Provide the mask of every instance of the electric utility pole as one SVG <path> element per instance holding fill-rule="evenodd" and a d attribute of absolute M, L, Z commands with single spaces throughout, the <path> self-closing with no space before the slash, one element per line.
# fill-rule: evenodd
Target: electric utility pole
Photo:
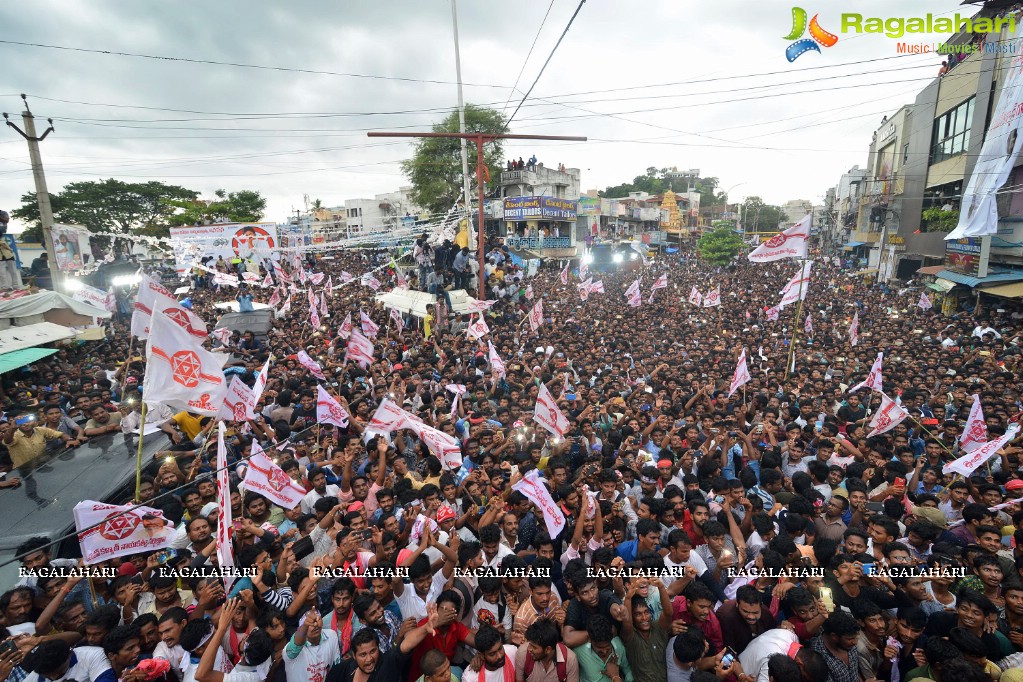
<path fill-rule="evenodd" d="M 451 0 L 453 32 L 457 86 L 457 93 L 459 128 L 459 133 L 463 135 L 460 139 L 460 152 L 463 175 L 463 193 L 465 209 L 465 218 L 470 251 L 475 248 L 475 241 L 469 218 L 471 189 L 468 162 L 466 131 L 465 114 L 460 58 L 460 51 L 456 0 Z M 483 240 L 482 232 L 478 239 Z"/>
<path fill-rule="evenodd" d="M 8 126 L 16 130 L 28 143 L 31 164 L 40 214 L 44 244 L 48 255 L 51 277 L 51 285 L 56 291 L 60 272 L 56 258 L 52 235 L 54 220 L 39 149 L 39 142 L 43 141 L 54 129 L 52 119 L 47 119 L 49 126 L 42 136 L 36 137 L 35 120 L 28 104 L 26 94 L 21 94 L 25 107 L 22 113 L 24 131 L 15 124 L 9 120 L 9 115 L 4 111 L 3 116 Z"/>
<path fill-rule="evenodd" d="M 484 204 L 484 195 L 485 179 L 488 175 L 483 153 L 485 143 L 501 139 L 575 141 L 587 141 L 587 137 L 570 136 L 530 135 L 481 133 L 449 133 L 433 132 L 415 133 L 393 132 L 369 132 L 367 137 L 398 138 L 439 138 L 470 139 L 475 141 L 477 148 L 477 165 L 476 172 L 478 188 L 478 238 L 477 247 L 479 271 L 478 278 L 478 300 L 485 300 L 484 268 L 485 240 L 484 223 L 485 219 Z M 467 224 L 468 232 L 471 236 L 471 227 Z"/>

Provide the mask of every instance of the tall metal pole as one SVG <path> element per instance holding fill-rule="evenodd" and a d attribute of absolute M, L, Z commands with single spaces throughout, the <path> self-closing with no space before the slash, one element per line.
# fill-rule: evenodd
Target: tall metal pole
<path fill-rule="evenodd" d="M 476 138 L 477 150 L 477 174 L 478 196 L 478 263 L 479 267 L 478 278 L 478 300 L 485 301 L 484 253 L 485 249 L 484 226 L 485 217 L 484 212 L 484 178 L 485 170 L 483 148 L 484 150 L 484 137 L 481 135 Z M 466 219 L 468 228 L 468 213 Z M 462 137 L 463 143 L 466 139 Z"/>
<path fill-rule="evenodd" d="M 470 185 L 467 146 L 465 116 L 460 59 L 460 51 L 456 0 L 451 0 L 452 20 L 454 41 L 459 125 L 459 133 L 464 136 L 460 139 L 460 151 L 463 173 L 463 194 L 464 198 L 466 227 L 470 251 L 476 247 L 469 219 L 471 189 Z M 479 235 L 481 240 L 483 232 L 481 226 Z M 482 193 L 479 199 L 482 203 Z"/>
<path fill-rule="evenodd" d="M 54 224 L 54 220 L 39 149 L 39 143 L 53 131 L 52 119 L 48 119 L 49 126 L 42 136 L 37 137 L 33 114 L 30 110 L 26 97 L 23 93 L 21 96 L 25 104 L 25 109 L 22 114 L 25 130 L 23 131 L 10 121 L 7 113 L 2 113 L 8 126 L 15 129 L 28 143 L 30 159 L 38 204 L 45 248 L 48 255 L 51 277 L 51 285 L 55 291 L 60 278 L 51 231 Z"/>

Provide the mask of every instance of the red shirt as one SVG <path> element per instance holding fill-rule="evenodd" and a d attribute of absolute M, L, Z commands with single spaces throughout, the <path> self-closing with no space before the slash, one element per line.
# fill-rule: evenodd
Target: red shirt
<path fill-rule="evenodd" d="M 465 640 L 470 631 L 462 622 L 455 620 L 445 628 L 437 630 L 436 634 L 427 636 L 414 650 L 411 657 L 412 661 L 408 680 L 416 680 L 423 674 L 418 663 L 424 654 L 432 649 L 439 649 L 450 661 L 454 658 L 458 645 Z M 416 626 L 421 626 L 426 623 L 428 619 L 421 619 Z"/>
<path fill-rule="evenodd" d="M 680 620 L 688 625 L 696 627 L 701 631 L 711 647 L 709 653 L 711 656 L 724 647 L 723 636 L 720 624 L 714 612 L 710 611 L 708 617 L 705 621 L 699 621 L 688 611 L 686 598 L 680 595 L 675 597 L 672 603 L 673 607 L 673 620 Z"/>

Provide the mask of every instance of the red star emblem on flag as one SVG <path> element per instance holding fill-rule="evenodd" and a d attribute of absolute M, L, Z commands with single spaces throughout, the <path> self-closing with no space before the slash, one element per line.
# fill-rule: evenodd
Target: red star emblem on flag
<path fill-rule="evenodd" d="M 135 515 L 130 513 L 117 516 L 113 514 L 105 520 L 99 529 L 100 535 L 106 539 L 111 540 L 121 540 L 130 536 L 135 530 L 139 523 L 139 518 Z"/>
<path fill-rule="evenodd" d="M 198 385 L 201 372 L 201 362 L 197 354 L 194 351 L 187 350 L 175 352 L 170 358 L 174 381 L 188 388 L 193 388 Z"/>

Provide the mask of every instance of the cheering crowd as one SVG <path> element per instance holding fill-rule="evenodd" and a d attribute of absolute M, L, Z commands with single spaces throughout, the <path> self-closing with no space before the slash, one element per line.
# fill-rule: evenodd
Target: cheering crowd
<path fill-rule="evenodd" d="M 803 304 L 766 314 L 797 267 L 794 260 L 710 266 L 688 252 L 654 258 L 639 272 L 567 272 L 552 262 L 524 281 L 496 249 L 483 274 L 497 299 L 480 315 L 454 315 L 443 292 L 423 318 L 394 318 L 359 276 L 370 271 L 382 290 L 434 275 L 428 259 L 403 273 L 367 251 L 307 257 L 300 267 L 345 285 L 297 284 L 265 341 L 251 333 L 209 341 L 239 357 L 224 370 L 250 386 L 265 384 L 252 420 L 226 422 L 228 491 L 216 479 L 217 419 L 150 403 L 145 418 L 169 437 L 143 479 L 138 499 L 177 525 L 168 548 L 94 564 L 113 578 L 49 577 L 41 569 L 75 567 L 77 561 L 54 557 L 48 536 L 30 539 L 16 550 L 28 574 L 0 595 L 0 680 L 124 680 L 416 682 L 738 682 L 977 681 L 1023 679 L 1023 484 L 1015 424 L 1020 415 L 1020 316 L 984 307 L 949 318 L 917 306 L 920 290 L 872 286 L 817 255 Z M 46 453 L 138 428 L 146 363 L 129 358 L 127 322 L 123 320 L 100 346 L 63 350 L 4 383 L 2 437 L 10 462 L 0 497 L 22 494 L 17 477 Z M 256 444 L 301 492 L 292 509 L 244 487 L 243 480 Z M 991 458 L 962 475 L 945 469 L 968 454 L 962 439 L 975 399 L 984 416 L 981 442 L 1005 438 Z M 248 294 L 267 303 L 272 290 L 221 285 L 191 291 L 190 309 L 205 321 L 215 319 L 214 303 Z M 368 366 L 348 359 L 347 318 L 357 330 L 378 327 Z M 226 542 L 244 576 L 231 580 L 198 571 L 217 566 Z M 898 424 L 873 436 L 885 396 L 909 414 Z M 343 408 L 345 427 L 318 418 L 320 388 Z M 373 427 L 382 404 L 406 415 L 392 432 Z M 707 308 L 689 301 L 692 289 L 719 292 L 721 304 Z M 729 391 L 742 351 L 750 380 Z M 231 528 L 218 527 L 219 500 L 230 501 Z M 533 420 L 541 406 L 559 428 Z M 280 271 L 258 271 L 281 288 Z M 295 264 L 284 258 L 282 271 L 297 279 Z M 624 295 L 639 277 L 641 297 Z M 542 300 L 542 319 L 526 320 Z M 869 380 L 882 351 L 882 374 Z"/>

